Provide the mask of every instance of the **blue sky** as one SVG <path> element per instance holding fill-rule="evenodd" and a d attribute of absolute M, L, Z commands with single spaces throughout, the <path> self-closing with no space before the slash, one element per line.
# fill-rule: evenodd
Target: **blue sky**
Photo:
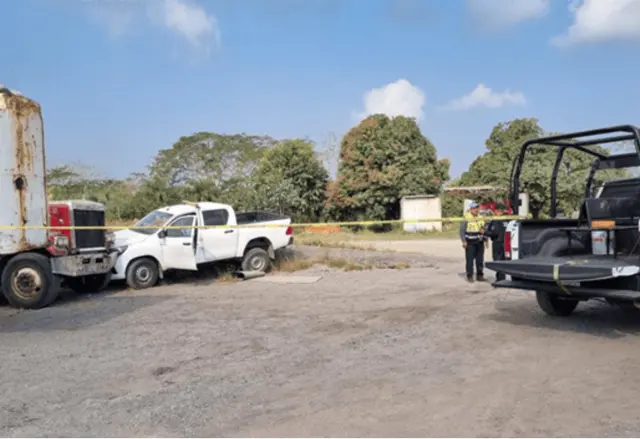
<path fill-rule="evenodd" d="M 4 2 L 0 82 L 42 103 L 49 165 L 73 162 L 92 166 L 105 176 L 121 177 L 144 168 L 159 149 L 168 148 L 180 136 L 199 131 L 263 134 L 279 137 L 309 137 L 321 144 L 331 133 L 340 136 L 368 111 L 416 116 L 425 135 L 436 145 L 440 156 L 452 158 L 452 176 L 460 174 L 483 149 L 484 141 L 496 123 L 519 117 L 538 117 L 546 130 L 567 131 L 621 123 L 638 123 L 640 48 L 640 0 L 587 0 L 570 2 L 542 0 L 27 0 Z"/>

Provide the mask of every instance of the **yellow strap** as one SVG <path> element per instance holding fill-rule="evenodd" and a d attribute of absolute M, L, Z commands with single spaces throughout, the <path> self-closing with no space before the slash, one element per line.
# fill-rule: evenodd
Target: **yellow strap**
<path fill-rule="evenodd" d="M 560 289 L 568 295 L 572 295 L 571 294 L 565 286 L 559 279 L 559 272 L 560 264 L 554 264 L 553 269 L 553 279 L 556 283 Z"/>

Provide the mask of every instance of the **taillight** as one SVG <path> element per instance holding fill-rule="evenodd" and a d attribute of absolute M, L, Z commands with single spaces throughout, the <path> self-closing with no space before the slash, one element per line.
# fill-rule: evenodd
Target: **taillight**
<path fill-rule="evenodd" d="M 293 234 L 293 230 L 292 226 L 289 226 L 286 231 L 286 235 L 289 236 Z"/>
<path fill-rule="evenodd" d="M 505 259 L 510 259 L 511 257 L 511 232 L 505 232 L 504 239 L 504 253 Z"/>

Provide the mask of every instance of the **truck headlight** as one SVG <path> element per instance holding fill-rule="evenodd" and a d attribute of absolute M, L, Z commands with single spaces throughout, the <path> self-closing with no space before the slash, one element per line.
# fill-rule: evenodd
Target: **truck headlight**
<path fill-rule="evenodd" d="M 105 245 L 106 247 L 110 247 L 114 245 L 115 241 L 115 234 L 112 232 L 108 232 L 105 236 Z"/>
<path fill-rule="evenodd" d="M 58 248 L 65 248 L 69 247 L 69 240 L 67 236 L 66 236 L 59 235 L 54 237 L 53 242 L 54 246 Z"/>

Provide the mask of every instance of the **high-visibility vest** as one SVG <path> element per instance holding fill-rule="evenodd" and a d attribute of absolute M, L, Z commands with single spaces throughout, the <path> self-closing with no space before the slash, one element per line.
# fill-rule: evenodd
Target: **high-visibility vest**
<path fill-rule="evenodd" d="M 481 239 L 481 235 L 480 231 L 485 225 L 485 221 L 477 219 L 478 218 L 470 213 L 465 214 L 466 225 L 465 234 L 465 239 L 470 240 L 477 240 Z"/>

